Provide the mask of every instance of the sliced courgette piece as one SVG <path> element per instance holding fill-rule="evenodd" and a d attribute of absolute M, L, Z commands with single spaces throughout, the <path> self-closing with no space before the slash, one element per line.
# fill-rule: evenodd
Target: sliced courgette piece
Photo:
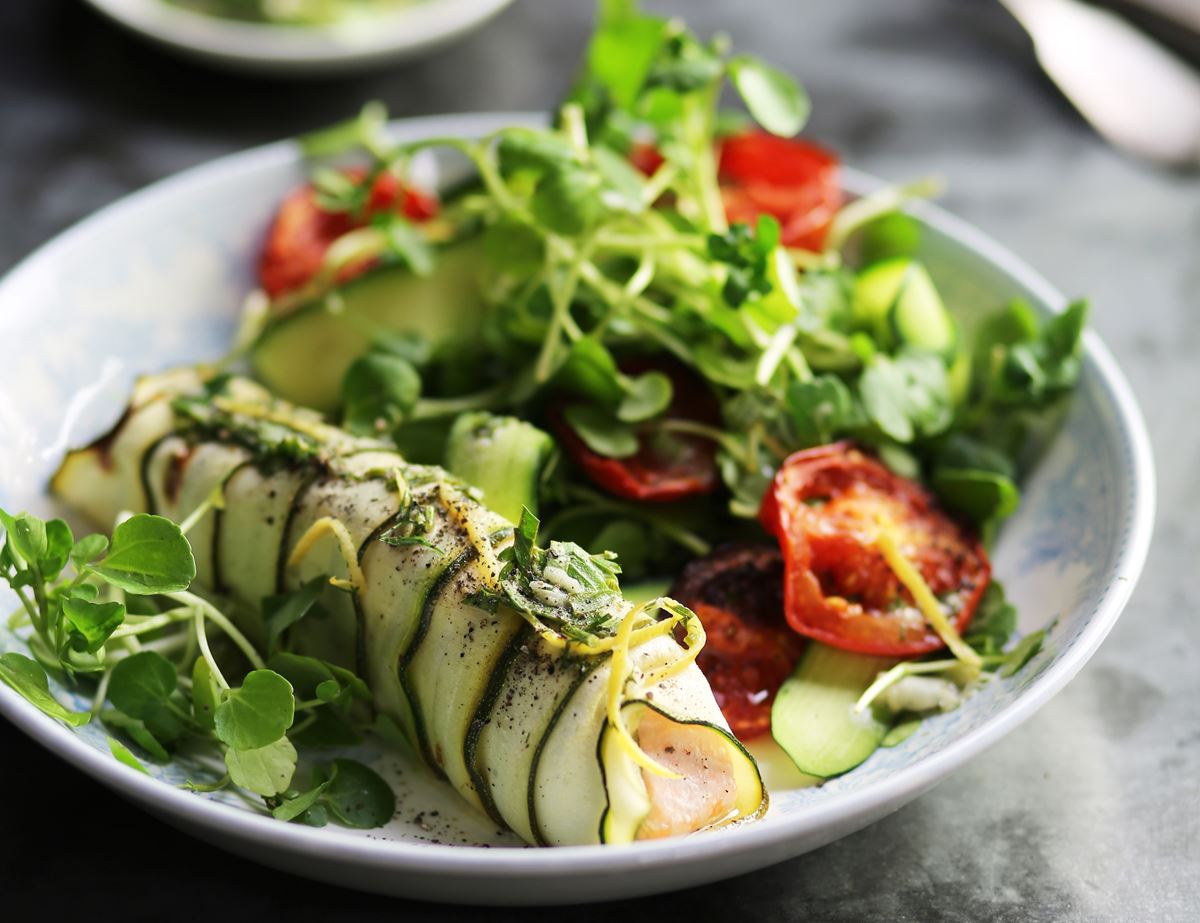
<path fill-rule="evenodd" d="M 529 423 L 514 417 L 499 416 L 486 412 L 473 412 L 460 415 L 451 429 L 446 450 L 446 467 L 465 482 L 481 491 L 483 502 L 492 510 L 515 524 L 519 522 L 523 507 L 537 514 L 540 478 L 556 444 L 548 434 Z"/>
<path fill-rule="evenodd" d="M 268 323 L 251 350 L 251 362 L 260 380 L 271 390 L 287 400 L 329 413 L 341 403 L 341 383 L 350 364 L 370 347 L 369 331 L 375 327 L 424 335 L 434 347 L 444 347 L 478 330 L 484 307 L 479 288 L 483 254 L 479 238 L 471 238 L 441 249 L 433 273 L 421 277 L 402 267 L 381 267 L 340 286 L 332 295 L 310 302 Z"/>
<path fill-rule="evenodd" d="M 52 493 L 69 498 L 77 510 L 95 522 L 110 529 L 117 514 L 127 510 L 153 510 L 152 500 L 144 486 L 147 482 L 142 476 L 147 455 L 174 427 L 174 415 L 168 398 L 183 389 L 198 387 L 199 377 L 192 370 L 181 370 L 161 375 L 142 377 L 135 385 L 129 407 L 111 429 L 85 448 L 69 453 L 51 480 Z"/>
<path fill-rule="evenodd" d="M 837 776 L 859 765 L 875 751 L 889 728 L 889 723 L 869 709 L 857 714 L 853 706 L 877 675 L 893 666 L 896 660 L 849 652 L 810 641 L 793 673 L 781 686 L 772 708 L 771 723 L 772 736 L 802 772 L 823 778 Z"/>
<path fill-rule="evenodd" d="M 493 818 L 501 820 L 529 842 L 537 842 L 530 813 L 529 784 L 539 756 L 543 739 L 555 722 L 573 691 L 590 670 L 603 661 L 599 658 L 574 658 L 551 646 L 531 631 L 524 631 L 510 644 L 511 654 L 497 689 L 473 722 L 468 738 L 465 757 L 477 790 Z"/>
<path fill-rule="evenodd" d="M 361 546 L 381 523 L 396 515 L 401 499 L 386 473 L 402 464 L 400 456 L 393 452 L 373 451 L 353 455 L 344 459 L 343 471 L 337 475 L 316 479 L 298 497 L 288 524 L 285 547 L 289 556 L 313 525 L 326 517 L 337 521 L 348 533 L 351 552 L 356 558 Z M 360 647 L 356 594 L 330 585 L 321 596 L 322 617 L 303 619 L 289 631 L 289 648 L 295 652 L 309 655 L 355 670 L 363 669 L 357 661 Z M 317 577 L 332 577 L 347 581 L 351 577 L 346 551 L 335 533 L 327 531 L 313 543 L 302 557 L 286 568 L 282 591 L 293 591 Z"/>
<path fill-rule="evenodd" d="M 286 468 L 268 473 L 255 464 L 245 464 L 232 473 L 225 485 L 225 507 L 219 511 L 215 540 L 216 567 L 215 581 L 218 588 L 230 594 L 239 603 L 242 614 L 240 623 L 255 644 L 265 650 L 266 634 L 261 621 L 262 600 L 277 592 L 277 563 L 280 556 L 291 509 L 303 490 L 312 479 L 308 470 Z"/>
<path fill-rule="evenodd" d="M 469 599 L 483 587 L 487 570 L 474 546 L 465 548 L 430 593 L 423 608 L 421 624 L 403 665 L 402 681 L 415 713 L 422 717 L 417 723 L 418 740 L 430 765 L 446 777 L 471 803 L 483 807 L 464 759 L 471 722 L 483 702 L 494 674 L 502 667 L 510 642 L 526 623 L 503 605 L 492 612 L 474 605 Z M 478 506 L 466 514 L 474 517 L 479 534 L 508 535 L 505 521 Z"/>
<path fill-rule="evenodd" d="M 366 588 L 358 597 L 359 608 L 365 615 L 363 623 L 364 676 L 373 693 L 378 708 L 397 722 L 415 749 L 422 750 L 413 707 L 404 684 L 404 668 L 412 645 L 418 634 L 426 601 L 467 544 L 443 516 L 432 518 L 430 531 L 419 536 L 421 541 L 397 547 L 386 543 L 382 538 L 399 524 L 395 518 L 382 524 L 359 549 L 359 563 L 366 580 Z M 413 500 L 417 507 L 438 502 L 436 489 L 425 488 L 414 491 Z"/>
<path fill-rule="evenodd" d="M 878 340 L 886 347 L 905 344 L 938 353 L 948 358 L 952 355 L 957 343 L 957 330 L 926 268 L 919 262 L 902 257 L 883 261 L 863 269 L 855 281 L 852 301 L 855 321 L 858 326 L 873 331 Z"/>
<path fill-rule="evenodd" d="M 180 436 L 160 440 L 147 462 L 147 477 L 153 488 L 152 497 L 154 509 L 161 515 L 180 523 L 210 499 L 216 489 L 221 488 L 232 473 L 250 459 L 250 452 L 240 446 L 215 443 L 190 444 Z M 214 507 L 194 522 L 187 535 L 196 563 L 196 583 L 213 588 L 216 553 L 216 511 Z"/>
<path fill-rule="evenodd" d="M 608 803 L 601 762 L 606 696 L 611 659 L 606 658 L 573 687 L 547 729 L 531 770 L 529 797 L 531 826 L 539 845 L 561 845 L 596 842 Z"/>

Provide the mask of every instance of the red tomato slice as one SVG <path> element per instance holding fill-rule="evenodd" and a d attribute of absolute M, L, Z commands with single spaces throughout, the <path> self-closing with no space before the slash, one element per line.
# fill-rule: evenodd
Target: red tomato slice
<path fill-rule="evenodd" d="M 352 219 L 347 213 L 327 213 L 317 205 L 313 188 L 306 185 L 294 191 L 284 200 L 269 231 L 259 265 L 259 280 L 264 290 L 273 298 L 302 287 L 319 271 L 328 248 L 336 239 L 366 221 Z M 368 216 L 387 211 L 396 211 L 415 221 L 428 219 L 437 213 L 438 205 L 436 199 L 420 191 L 403 187 L 392 173 L 384 172 L 374 182 L 366 211 Z M 338 282 L 345 282 L 370 268 L 375 261 L 365 260 L 346 266 L 338 276 Z M 345 172 L 356 180 L 361 179 L 366 171 L 353 169 Z"/>
<path fill-rule="evenodd" d="M 566 451 L 592 482 L 615 496 L 645 502 L 666 502 L 713 492 L 719 484 L 715 445 L 711 440 L 691 435 L 658 432 L 639 435 L 639 451 L 633 456 L 621 459 L 609 458 L 593 452 L 566 422 L 560 407 L 550 413 L 550 420 Z M 704 381 L 678 362 L 664 359 L 622 363 L 622 370 L 628 374 L 639 374 L 652 370 L 664 371 L 673 381 L 673 397 L 665 417 L 717 424 L 720 420 L 719 405 Z"/>
<path fill-rule="evenodd" d="M 697 661 L 735 735 L 745 741 L 763 734 L 770 730 L 771 705 L 780 686 L 792 671 L 804 647 L 804 640 L 789 627 L 784 617 L 783 594 L 784 560 L 776 548 L 764 545 L 728 545 L 686 566 L 669 594 L 698 614 L 708 637 Z"/>
<path fill-rule="evenodd" d="M 842 195 L 838 179 L 838 160 L 835 155 L 807 141 L 782 138 L 762 132 L 751 132 L 725 138 L 720 149 L 719 176 L 728 221 L 753 223 L 760 214 L 770 214 L 780 222 L 783 242 L 786 246 L 818 251 L 822 249 L 829 227 L 842 204 Z"/>
<path fill-rule="evenodd" d="M 968 624 L 990 579 L 990 564 L 980 543 L 936 506 L 930 495 L 916 483 L 897 475 L 849 443 L 841 442 L 796 453 L 785 461 L 764 498 L 759 517 L 763 525 L 778 538 L 785 559 L 785 610 L 789 624 L 799 633 L 835 647 L 874 655 L 911 657 L 944 647 L 941 638 L 930 628 L 873 541 L 880 518 L 890 523 L 902 552 L 916 565 L 933 593 L 952 608 L 956 627 L 961 633 Z"/>
<path fill-rule="evenodd" d="M 633 166 L 646 176 L 652 176 L 664 162 L 664 158 L 653 144 L 638 140 L 631 145 L 628 156 Z"/>

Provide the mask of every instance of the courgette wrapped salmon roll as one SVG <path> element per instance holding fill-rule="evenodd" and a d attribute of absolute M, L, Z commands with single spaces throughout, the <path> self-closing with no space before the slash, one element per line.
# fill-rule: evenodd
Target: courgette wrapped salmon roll
<path fill-rule="evenodd" d="M 437 467 L 413 465 L 379 441 L 351 436 L 241 378 L 204 379 L 190 370 L 141 379 L 126 413 L 107 436 L 68 456 L 52 483 L 57 494 L 93 519 L 107 525 L 123 510 L 154 512 L 181 522 L 190 516 L 198 586 L 228 600 L 247 634 L 262 644 L 261 600 L 327 578 L 322 601 L 328 617 L 303 619 L 290 628 L 289 647 L 357 670 L 369 683 L 376 708 L 396 721 L 425 761 L 474 805 L 533 844 L 622 843 L 685 833 L 760 814 L 767 800 L 755 762 L 732 735 L 695 660 L 704 636 L 697 616 L 669 599 L 633 606 L 620 595 L 612 556 L 591 555 L 572 543 L 536 544 L 537 519 L 525 515 L 517 525 L 490 511 L 477 491 Z"/>

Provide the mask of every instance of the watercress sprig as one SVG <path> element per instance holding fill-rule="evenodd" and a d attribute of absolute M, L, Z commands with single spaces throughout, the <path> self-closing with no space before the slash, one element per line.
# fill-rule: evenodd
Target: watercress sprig
<path fill-rule="evenodd" d="M 9 619 L 10 628 L 25 629 L 31 658 L 15 651 L 0 655 L 0 680 L 44 713 L 74 727 L 96 718 L 152 761 L 165 763 L 184 741 L 210 749 L 223 763 L 224 773 L 216 783 L 188 785 L 207 792 L 231 785 L 262 797 L 274 814 L 321 824 L 329 814 L 351 826 L 379 825 L 391 817 L 391 790 L 371 769 L 349 760 L 336 760 L 327 771 L 303 811 L 278 811 L 297 796 L 292 786 L 298 763 L 297 741 L 319 746 L 356 743 L 360 737 L 351 713 L 355 702 L 371 697 L 363 681 L 344 668 L 282 650 L 288 631 L 315 609 L 326 577 L 264 602 L 269 661 L 216 605 L 188 590 L 197 570 L 193 554 L 184 528 L 158 515 L 136 514 L 118 523 L 110 540 L 97 533 L 75 540 L 65 521 L 0 511 L 0 576 L 21 604 Z M 51 676 L 72 687 L 92 686 L 92 709 L 77 712 L 64 706 L 51 691 Z M 108 738 L 114 759 L 145 773 L 140 757 L 118 738 Z"/>

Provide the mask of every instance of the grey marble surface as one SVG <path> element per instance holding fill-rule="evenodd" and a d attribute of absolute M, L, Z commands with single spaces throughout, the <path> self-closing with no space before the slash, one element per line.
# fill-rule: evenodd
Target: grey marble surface
<path fill-rule="evenodd" d="M 984 0 L 783 0 L 676 3 L 654 5 L 685 13 L 701 33 L 724 27 L 737 43 L 800 74 L 817 103 L 810 131 L 866 170 L 897 180 L 937 171 L 950 181 L 945 205 L 1018 251 L 1066 291 L 1094 297 L 1096 325 L 1121 362 L 1142 402 L 1157 453 L 1161 508 L 1150 563 L 1125 615 L 1090 666 L 1037 717 L 930 793 L 883 822 L 820 851 L 753 875 L 664 898 L 571 911 L 569 919 L 661 919 L 716 913 L 726 919 L 833 920 L 1193 921 L 1200 918 L 1200 491 L 1200 362 L 1200 178 L 1168 174 L 1129 160 L 1100 143 L 1038 72 L 1026 40 L 995 4 Z M 555 101 L 585 40 L 592 6 L 583 0 L 521 0 L 487 30 L 429 60 L 365 78 L 298 84 L 234 79 L 177 61 L 131 39 L 70 0 L 8 0 L 0 4 L 0 268 L 6 268 L 69 223 L 153 180 L 229 151 L 322 125 L 380 97 L 397 116 L 452 111 L 546 108 Z M 219 919 L 479 919 L 486 911 L 408 904 L 340 891 L 252 866 L 176 833 L 128 807 L 3 725 L 0 729 L 0 882 L 5 919 L 92 917 Z M 560 919 L 563 911 L 532 911 L 523 919 Z"/>

